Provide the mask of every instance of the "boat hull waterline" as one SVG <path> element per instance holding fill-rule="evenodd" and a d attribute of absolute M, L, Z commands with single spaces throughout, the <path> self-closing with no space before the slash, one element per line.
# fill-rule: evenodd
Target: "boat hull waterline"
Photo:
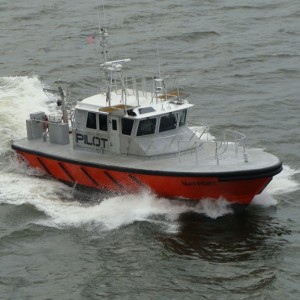
<path fill-rule="evenodd" d="M 200 200 L 204 198 L 215 199 L 223 198 L 232 203 L 245 205 L 249 205 L 253 198 L 262 192 L 276 174 L 280 173 L 282 169 L 281 162 L 270 167 L 256 170 L 225 172 L 216 174 L 210 173 L 188 173 L 142 170 L 111 166 L 99 163 L 80 162 L 35 152 L 12 145 L 13 149 L 17 152 L 19 160 L 25 160 L 30 167 L 41 170 L 44 173 L 60 181 L 74 185 L 79 185 L 91 188 L 123 194 L 126 193 L 136 193 L 144 189 L 149 189 L 158 196 L 173 199 L 177 199 Z"/>

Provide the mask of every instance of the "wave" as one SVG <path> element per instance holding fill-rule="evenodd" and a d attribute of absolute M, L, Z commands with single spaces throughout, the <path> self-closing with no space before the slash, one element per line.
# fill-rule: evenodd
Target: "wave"
<path fill-rule="evenodd" d="M 54 180 L 45 177 L 33 170 L 21 165 L 17 166 L 17 162 L 12 161 L 10 166 L 0 172 L 0 203 L 20 206 L 30 204 L 38 211 L 43 213 L 45 217 L 39 217 L 31 222 L 46 226 L 57 227 L 78 227 L 85 226 L 100 227 L 106 230 L 110 230 L 133 223 L 137 221 L 145 221 L 158 224 L 168 228 L 176 226 L 176 221 L 182 213 L 192 212 L 205 215 L 210 218 L 214 219 L 233 212 L 229 203 L 224 199 L 215 200 L 205 199 L 199 202 L 176 200 L 171 200 L 158 197 L 147 190 L 139 193 L 113 196 L 105 195 L 100 192 L 85 195 L 85 199 L 88 198 L 93 201 L 81 201 L 81 197 L 72 188 Z"/>
<path fill-rule="evenodd" d="M 200 39 L 218 36 L 220 36 L 221 35 L 217 32 L 215 31 L 199 31 L 195 32 L 191 32 L 178 35 L 176 35 L 164 37 L 166 40 L 175 41 L 183 41 L 189 43 L 194 42 L 192 41 L 197 41 Z"/>
<path fill-rule="evenodd" d="M 296 170 L 292 168 L 287 165 L 283 165 L 283 171 L 279 174 L 274 177 L 271 182 L 263 192 L 262 194 L 258 195 L 252 200 L 251 205 L 267 207 L 276 206 L 278 202 L 275 197 L 283 194 L 287 194 L 296 191 L 300 189 L 300 184 L 294 179 L 294 175 L 299 174 L 300 170 Z"/>
<path fill-rule="evenodd" d="M 20 206 L 30 204 L 40 214 L 29 222 L 46 226 L 58 228 L 73 227 L 82 227 L 90 229 L 112 230 L 138 222 L 147 222 L 158 225 L 166 231 L 176 231 L 180 225 L 179 219 L 182 214 L 193 213 L 215 219 L 234 213 L 232 206 L 224 199 L 213 200 L 208 198 L 197 202 L 193 201 L 171 200 L 159 197 L 146 190 L 136 194 L 117 195 L 112 196 L 98 192 L 86 192 L 83 202 L 80 193 L 74 192 L 73 188 L 54 180 L 45 177 L 33 170 L 21 165 L 17 165 L 17 162 L 12 160 L 10 165 L 0 172 L 0 203 Z M 277 205 L 276 195 L 288 193 L 299 188 L 299 184 L 291 178 L 300 171 L 297 171 L 285 166 L 283 172 L 275 178 L 265 192 L 255 198 L 250 205 L 268 207 Z"/>
<path fill-rule="evenodd" d="M 41 82 L 37 76 L 27 77 L 29 76 L 18 76 L 16 77 L 4 77 L 0 78 L 0 103 L 1 107 L 0 116 L 0 134 L 1 138 L 0 143 L 0 154 L 5 153 L 10 147 L 11 140 L 18 139 L 26 136 L 26 129 L 25 122 L 29 115 L 33 110 L 38 111 L 43 111 L 47 113 L 54 110 L 54 101 L 49 100 L 43 89 L 46 86 Z"/>
<path fill-rule="evenodd" d="M 273 196 L 289 193 L 296 191 L 300 189 L 300 184 L 294 178 L 295 175 L 300 173 L 300 170 L 297 170 L 292 168 L 287 165 L 283 165 L 283 171 L 279 174 L 274 177 L 272 181 L 267 188 L 267 192 Z"/>

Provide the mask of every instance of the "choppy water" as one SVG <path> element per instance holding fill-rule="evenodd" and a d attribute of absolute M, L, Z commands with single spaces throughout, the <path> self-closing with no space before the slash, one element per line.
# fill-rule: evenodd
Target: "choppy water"
<path fill-rule="evenodd" d="M 104 23 L 102 4 L 97 1 L 25 1 L 1 1 L 0 6 L 0 167 L 0 299 L 298 299 L 300 294 L 300 243 L 299 198 L 300 194 L 299 111 L 300 4 L 298 0 L 230 1 L 215 0 L 157 1 L 105 1 L 105 19 L 111 38 L 111 59 L 132 57 L 132 68 L 155 69 L 157 59 L 156 48 L 159 47 L 161 67 L 165 72 L 177 72 L 180 76 L 180 82 L 196 105 L 189 122 L 191 126 L 200 126 L 202 122 L 241 131 L 247 135 L 249 146 L 265 148 L 283 159 L 284 170 L 244 213 L 234 213 L 224 200 L 213 202 L 207 200 L 195 205 L 158 198 L 147 192 L 136 195 L 114 196 L 78 191 L 43 176 L 18 164 L 10 148 L 10 141 L 25 136 L 25 120 L 31 111 L 55 111 L 55 103 L 43 93 L 42 87 L 62 85 L 67 92 L 70 104 L 97 92 L 100 79 L 98 46 L 87 44 L 87 37 L 98 30 L 97 6 L 100 13 L 100 23 Z"/>

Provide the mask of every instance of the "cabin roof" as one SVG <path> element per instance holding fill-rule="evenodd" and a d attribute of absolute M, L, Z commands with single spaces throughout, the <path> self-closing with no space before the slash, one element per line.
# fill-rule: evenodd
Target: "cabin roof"
<path fill-rule="evenodd" d="M 76 109 L 84 110 L 94 112 L 99 112 L 108 114 L 121 115 L 129 115 L 127 117 L 141 118 L 150 117 L 177 111 L 190 108 L 194 105 L 185 100 L 179 102 L 175 98 L 171 96 L 168 100 L 165 100 L 165 95 L 159 96 L 157 100 L 152 98 L 151 94 L 149 93 L 142 95 L 143 91 L 139 97 L 137 102 L 137 97 L 130 92 L 126 97 L 126 105 L 121 92 L 115 91 L 111 93 L 111 97 L 110 106 L 105 93 L 100 93 L 77 102 Z M 133 113 L 128 114 L 128 111 Z"/>

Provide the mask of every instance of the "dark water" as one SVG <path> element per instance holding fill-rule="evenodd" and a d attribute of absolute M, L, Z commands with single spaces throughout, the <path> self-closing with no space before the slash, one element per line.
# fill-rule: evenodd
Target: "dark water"
<path fill-rule="evenodd" d="M 208 0 L 164 1 L 105 1 L 105 21 L 101 1 L 7 1 L 1 0 L 0 5 L 0 136 L 0 299 L 299 299 L 300 259 L 299 183 L 300 157 L 299 151 L 300 5 L 298 0 L 235 1 Z M 110 35 L 110 59 L 132 57 L 131 67 L 157 71 L 157 46 L 162 70 L 179 74 L 180 83 L 195 105 L 189 122 L 191 126 L 199 126 L 204 122 L 220 128 L 226 127 L 246 133 L 249 146 L 264 148 L 280 157 L 284 164 L 284 171 L 272 181 L 268 189 L 244 212 L 234 213 L 224 200 L 213 202 L 206 200 L 196 205 L 160 199 L 146 192 L 136 195 L 114 196 L 76 190 L 44 177 L 18 164 L 10 148 L 10 140 L 25 136 L 25 119 L 31 111 L 54 111 L 55 107 L 53 99 L 48 99 L 42 90 L 43 85 L 56 87 L 61 84 L 68 93 L 69 104 L 98 91 L 101 77 L 99 66 L 101 58 L 96 44 L 87 44 L 87 37 L 97 31 L 99 20 L 102 25 L 106 22 Z"/>

